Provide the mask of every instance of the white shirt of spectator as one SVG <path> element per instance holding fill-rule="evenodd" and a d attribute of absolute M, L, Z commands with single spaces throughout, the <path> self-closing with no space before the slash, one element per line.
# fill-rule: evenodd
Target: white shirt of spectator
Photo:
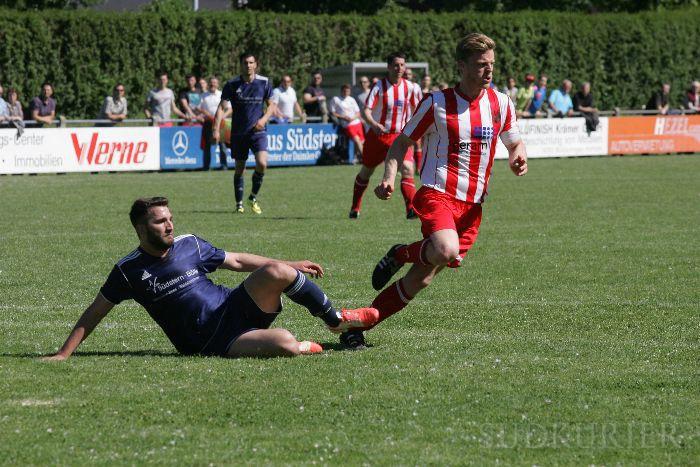
<path fill-rule="evenodd" d="M 173 91 L 169 88 L 164 89 L 153 89 L 149 92 L 147 100 L 148 102 L 153 116 L 160 120 L 169 120 L 171 116 L 172 104 L 175 98 Z"/>
<path fill-rule="evenodd" d="M 273 89 L 272 100 L 278 107 L 281 114 L 291 122 L 294 118 L 294 105 L 297 101 L 297 96 L 295 91 L 291 86 L 284 90 L 281 86 Z"/>
<path fill-rule="evenodd" d="M 207 92 L 203 93 L 201 97 L 200 108 L 208 113 L 213 116 L 215 116 L 218 107 L 221 101 L 222 90 L 218 90 L 214 92 Z M 225 100 L 225 106 L 226 108 L 230 107 L 230 102 Z"/>
<path fill-rule="evenodd" d="M 334 96 L 331 102 L 331 111 L 345 117 L 356 117 L 360 110 L 356 100 L 351 96 L 344 97 L 338 96 Z M 361 122 L 359 118 L 355 118 L 349 122 L 345 120 L 339 120 L 340 125 L 344 128 L 351 125 L 357 124 Z"/>

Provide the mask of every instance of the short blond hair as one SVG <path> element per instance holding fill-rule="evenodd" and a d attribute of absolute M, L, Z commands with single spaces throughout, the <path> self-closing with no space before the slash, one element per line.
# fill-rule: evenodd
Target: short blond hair
<path fill-rule="evenodd" d="M 472 54 L 485 52 L 489 50 L 495 50 L 496 44 L 491 38 L 481 33 L 470 33 L 459 40 L 456 47 L 455 56 L 457 61 L 467 61 Z"/>

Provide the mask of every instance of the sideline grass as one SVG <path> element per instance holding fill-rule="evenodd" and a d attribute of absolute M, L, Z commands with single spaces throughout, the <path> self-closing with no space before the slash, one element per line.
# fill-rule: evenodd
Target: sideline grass
<path fill-rule="evenodd" d="M 338 306 L 366 305 L 374 298 L 368 278 L 373 265 L 391 244 L 416 238 L 420 224 L 403 219 L 400 199 L 385 204 L 369 197 L 359 222 L 346 220 L 354 167 L 276 169 L 268 172 L 262 192 L 263 216 L 233 216 L 230 173 L 120 174 L 0 177 L 0 335 L 0 463 L 13 465 L 108 463 L 131 464 L 477 464 L 695 464 L 700 458 L 700 407 L 698 243 L 700 156 L 533 160 L 529 175 L 518 180 L 497 160 L 479 240 L 461 270 L 445 272 L 405 310 L 369 334 L 370 350 L 356 353 L 330 350 L 319 356 L 291 359 L 249 360 L 179 357 L 146 313 L 132 302 L 118 306 L 70 360 L 59 365 L 40 362 L 35 356 L 57 349 L 114 264 L 137 243 L 126 212 L 136 196 L 163 194 L 171 198 L 177 233 L 195 232 L 220 247 L 294 259 L 310 258 L 323 264 L 328 274 L 319 283 Z M 288 302 L 276 325 L 333 347 L 336 339 L 302 309 Z M 234 287 L 244 276 L 216 271 L 214 281 Z"/>

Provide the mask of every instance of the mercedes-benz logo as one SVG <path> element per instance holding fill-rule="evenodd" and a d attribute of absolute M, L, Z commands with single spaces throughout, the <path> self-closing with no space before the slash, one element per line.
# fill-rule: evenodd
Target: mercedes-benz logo
<path fill-rule="evenodd" d="M 180 130 L 175 133 L 172 139 L 171 144 L 173 152 L 178 156 L 183 156 L 186 152 L 188 148 L 189 143 L 187 135 L 185 132 Z"/>

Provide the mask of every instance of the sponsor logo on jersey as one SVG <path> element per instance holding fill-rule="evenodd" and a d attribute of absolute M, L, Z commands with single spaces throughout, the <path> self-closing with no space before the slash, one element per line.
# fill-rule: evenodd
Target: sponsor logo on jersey
<path fill-rule="evenodd" d="M 494 130 L 492 126 L 473 126 L 471 132 L 474 138 L 485 139 L 489 139 L 493 137 Z"/>

